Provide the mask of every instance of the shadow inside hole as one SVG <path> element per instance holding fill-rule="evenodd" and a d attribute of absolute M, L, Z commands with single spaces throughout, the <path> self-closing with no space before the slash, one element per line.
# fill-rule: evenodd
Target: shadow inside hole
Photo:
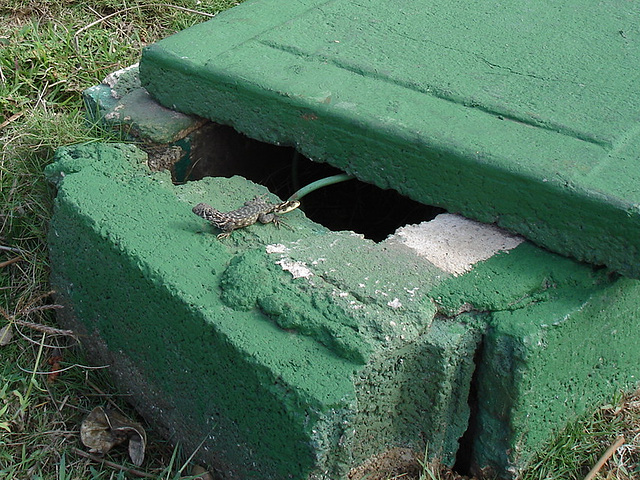
<path fill-rule="evenodd" d="M 314 162 L 301 155 L 293 148 L 273 145 L 254 140 L 239 133 L 230 127 L 211 123 L 201 129 L 192 139 L 192 160 L 185 173 L 186 180 L 197 180 L 207 176 L 229 177 L 239 175 L 266 187 L 282 199 L 286 199 L 300 188 L 316 180 L 343 172 L 327 164 Z M 383 240 L 401 226 L 430 220 L 445 210 L 441 208 L 422 204 L 409 199 L 392 190 L 384 190 L 372 185 L 354 179 L 316 190 L 303 198 L 301 207 L 308 218 L 334 231 L 347 230 L 362 234 L 366 238 L 378 242 Z M 238 199 L 239 206 L 248 199 Z"/>

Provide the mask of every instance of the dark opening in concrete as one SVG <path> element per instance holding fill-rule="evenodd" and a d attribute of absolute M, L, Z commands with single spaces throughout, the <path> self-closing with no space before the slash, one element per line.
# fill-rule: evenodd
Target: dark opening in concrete
<path fill-rule="evenodd" d="M 302 187 L 316 180 L 343 172 L 327 164 L 315 162 L 299 154 L 294 148 L 277 146 L 257 141 L 243 135 L 228 126 L 209 124 L 196 136 L 192 150 L 192 163 L 187 169 L 185 180 L 197 180 L 207 176 L 228 176 L 239 175 L 264 186 L 284 200 Z M 322 188 L 302 198 L 302 209 L 309 218 L 332 230 L 351 230 L 377 242 L 383 240 L 401 226 L 430 220 L 445 210 L 441 208 L 422 204 L 409 199 L 392 190 L 383 190 L 375 186 L 354 179 Z"/>
<path fill-rule="evenodd" d="M 456 454 L 456 459 L 452 470 L 461 475 L 469 476 L 477 472 L 473 471 L 475 466 L 472 464 L 474 441 L 477 437 L 478 427 L 478 403 L 479 399 L 478 392 L 478 381 L 479 366 L 481 362 L 484 348 L 484 341 L 481 341 L 474 354 L 473 363 L 474 361 L 474 369 L 471 381 L 468 399 L 468 405 L 470 410 L 470 414 L 467 429 L 459 440 L 459 448 Z"/>

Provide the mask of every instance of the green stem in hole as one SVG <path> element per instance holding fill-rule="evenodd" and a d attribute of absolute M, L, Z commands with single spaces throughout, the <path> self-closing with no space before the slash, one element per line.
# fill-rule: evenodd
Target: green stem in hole
<path fill-rule="evenodd" d="M 320 188 L 328 186 L 337 183 L 353 179 L 354 177 L 350 175 L 346 174 L 340 174 L 328 177 L 313 182 L 301 188 L 292 195 L 291 195 L 287 201 L 297 201 L 306 195 Z"/>

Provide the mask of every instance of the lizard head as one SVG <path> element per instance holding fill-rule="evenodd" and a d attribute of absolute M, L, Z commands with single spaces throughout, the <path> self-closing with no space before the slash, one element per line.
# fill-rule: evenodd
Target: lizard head
<path fill-rule="evenodd" d="M 299 207 L 300 203 L 298 200 L 289 200 L 287 201 L 279 204 L 274 208 L 273 213 L 278 214 L 284 214 L 289 212 Z"/>

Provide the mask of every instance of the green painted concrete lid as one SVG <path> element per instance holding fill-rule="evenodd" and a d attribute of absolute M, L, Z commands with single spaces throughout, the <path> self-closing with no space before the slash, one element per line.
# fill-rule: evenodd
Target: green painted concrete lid
<path fill-rule="evenodd" d="M 508 1 L 389 1 L 305 0 L 284 3 L 274 0 L 251 1 L 151 46 L 144 51 L 140 68 L 142 83 L 163 105 L 231 125 L 247 135 L 266 141 L 292 145 L 315 160 L 328 162 L 369 182 L 398 191 L 424 203 L 438 205 L 481 221 L 496 223 L 554 251 L 608 267 L 640 279 L 640 32 L 637 21 L 640 10 L 637 2 L 570 0 L 561 3 Z"/>

